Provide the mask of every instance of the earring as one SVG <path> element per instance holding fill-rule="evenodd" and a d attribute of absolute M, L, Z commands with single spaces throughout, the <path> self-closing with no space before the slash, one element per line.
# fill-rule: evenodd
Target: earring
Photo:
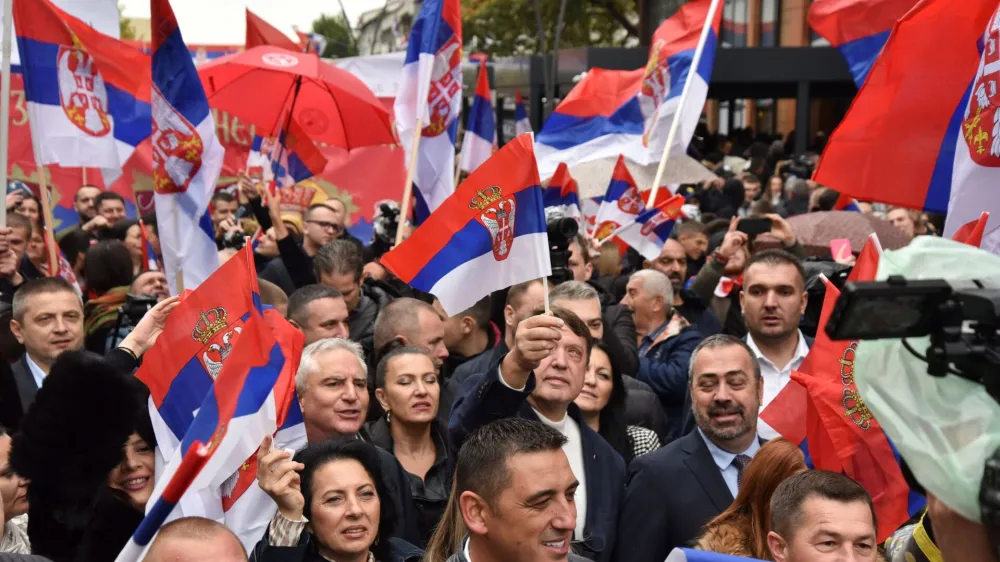
<path fill-rule="evenodd" d="M 391 423 L 391 413 L 392 412 L 388 411 L 386 413 L 386 421 L 388 423 L 386 424 Z"/>

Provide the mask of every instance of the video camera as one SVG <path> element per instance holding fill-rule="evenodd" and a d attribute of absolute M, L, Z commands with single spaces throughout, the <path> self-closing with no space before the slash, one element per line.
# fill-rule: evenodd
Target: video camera
<path fill-rule="evenodd" d="M 809 156 L 802 154 L 796 156 L 785 166 L 785 170 L 790 176 L 794 176 L 800 179 L 809 179 L 813 176 L 814 168 L 812 161 Z"/>
<path fill-rule="evenodd" d="M 833 340 L 856 340 L 899 339 L 909 352 L 928 364 L 927 373 L 932 376 L 941 377 L 952 374 L 983 385 L 990 396 L 1000 404 L 1000 334 L 1000 287 L 988 286 L 980 281 L 908 280 L 900 276 L 892 276 L 882 282 L 848 283 L 844 288 L 826 326 L 827 333 Z M 987 459 L 979 495 L 982 522 L 987 528 L 994 552 L 1000 557 L 1000 448 Z M 905 339 L 930 336 L 930 343 L 925 356 L 918 353 Z"/>
<path fill-rule="evenodd" d="M 555 216 L 547 219 L 547 233 L 550 250 L 550 260 L 552 268 L 552 273 L 549 279 L 554 286 L 567 281 L 573 280 L 573 275 L 568 266 L 570 257 L 569 244 L 576 236 L 579 230 L 579 225 L 575 219 L 563 216 Z"/>
<path fill-rule="evenodd" d="M 137 295 L 129 293 L 127 294 L 125 303 L 118 309 L 118 316 L 115 327 L 114 332 L 110 335 L 111 341 L 109 348 L 112 349 L 116 348 L 126 335 L 130 333 L 142 319 L 146 313 L 158 303 L 156 295 Z"/>

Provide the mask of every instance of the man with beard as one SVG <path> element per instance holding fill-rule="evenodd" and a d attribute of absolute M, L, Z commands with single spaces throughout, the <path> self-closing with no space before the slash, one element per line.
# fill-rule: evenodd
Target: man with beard
<path fill-rule="evenodd" d="M 757 417 L 762 395 L 761 372 L 753 352 L 744 341 L 727 335 L 715 335 L 704 340 L 693 352 L 689 368 L 692 409 L 697 428 L 682 438 L 656 451 L 636 458 L 630 465 L 628 486 L 621 506 L 614 560 L 619 562 L 664 560 L 673 548 L 687 545 L 701 534 L 704 524 L 725 510 L 737 495 L 743 471 L 762 444 L 757 435 Z"/>
<path fill-rule="evenodd" d="M 746 341 L 760 365 L 763 391 L 761 406 L 765 407 L 790 380 L 792 370 L 799 368 L 809 351 L 812 341 L 799 330 L 800 319 L 806 309 L 808 298 L 805 288 L 805 275 L 801 261 L 783 250 L 764 250 L 753 255 L 747 265 L 744 276 L 744 289 L 739 296 L 748 332 Z M 773 429 L 762 422 L 759 434 L 768 440 L 779 436 Z"/>

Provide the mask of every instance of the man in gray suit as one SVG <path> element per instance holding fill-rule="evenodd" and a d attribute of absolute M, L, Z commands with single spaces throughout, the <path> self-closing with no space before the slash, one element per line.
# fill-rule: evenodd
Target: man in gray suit
<path fill-rule="evenodd" d="M 18 341 L 25 346 L 26 353 L 11 365 L 10 374 L 0 372 L 0 376 L 10 376 L 17 391 L 15 396 L 4 396 L 0 402 L 4 419 L 19 419 L 32 403 L 52 364 L 63 351 L 81 349 L 83 342 L 83 324 L 84 314 L 82 301 L 71 285 L 61 278 L 41 278 L 24 283 L 14 295 L 12 317 L 10 324 L 11 331 Z M 3 388 L 13 388 L 9 380 Z"/>

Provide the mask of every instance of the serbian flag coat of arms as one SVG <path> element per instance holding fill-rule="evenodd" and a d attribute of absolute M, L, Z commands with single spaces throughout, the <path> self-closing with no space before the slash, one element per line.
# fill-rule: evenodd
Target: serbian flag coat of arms
<path fill-rule="evenodd" d="M 400 279 L 413 287 L 435 295 L 450 316 L 465 310 L 490 293 L 522 282 L 552 275 L 542 191 L 530 135 L 521 135 L 508 143 L 472 173 L 410 237 L 382 258 L 382 264 Z"/>
<path fill-rule="evenodd" d="M 39 164 L 58 164 L 65 167 L 101 167 L 108 184 L 121 175 L 121 168 L 141 141 L 150 135 L 150 57 L 131 46 L 98 32 L 82 21 L 62 11 L 48 0 L 16 0 L 13 6 L 25 93 L 35 156 Z"/>

